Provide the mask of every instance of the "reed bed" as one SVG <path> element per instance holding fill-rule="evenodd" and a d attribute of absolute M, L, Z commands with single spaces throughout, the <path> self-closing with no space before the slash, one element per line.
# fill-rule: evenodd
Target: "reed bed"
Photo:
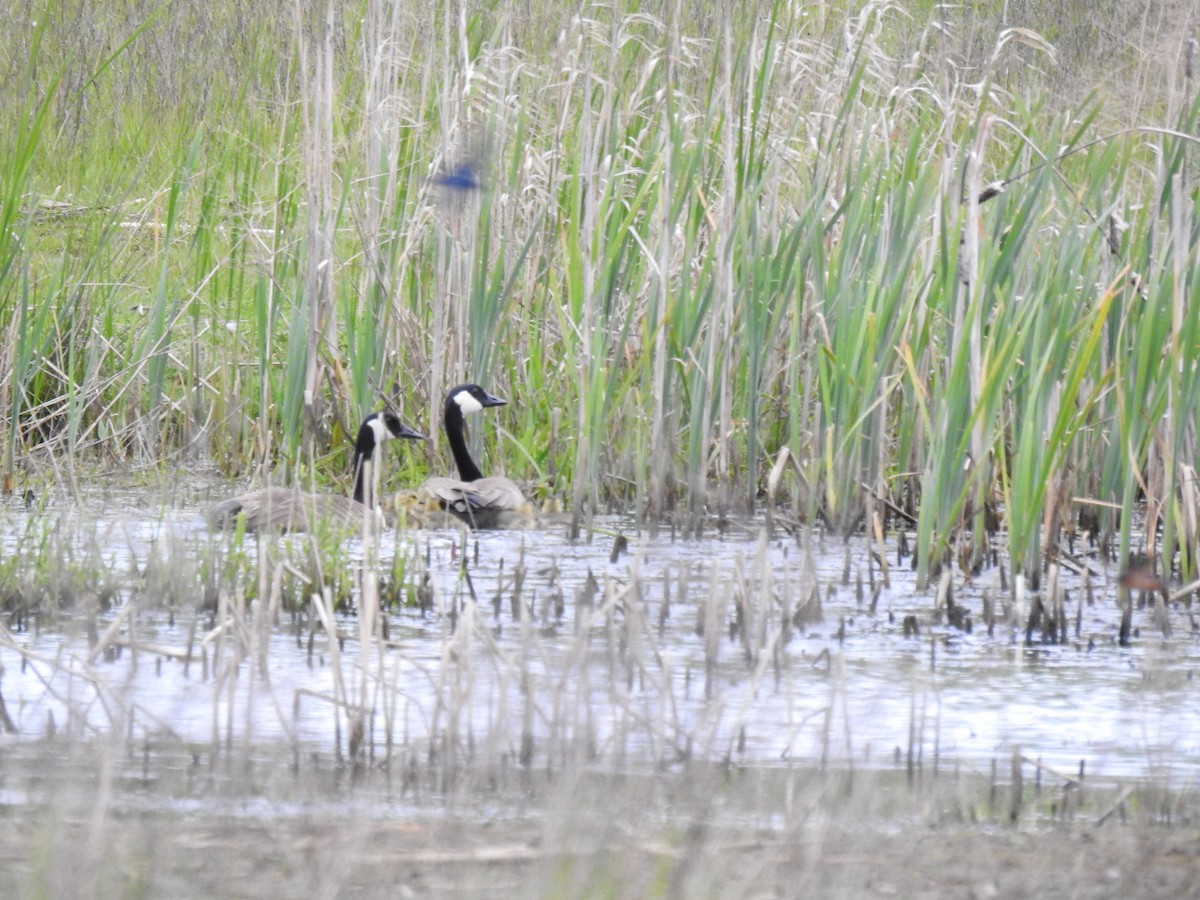
<path fill-rule="evenodd" d="M 753 15 L 713 16 L 703 4 L 441 5 L 430 15 L 371 0 L 339 5 L 222 3 L 139 5 L 93 17 L 80 3 L 21 20 L 6 40 L 23 42 L 7 87 L 0 218 L 0 325 L 5 483 L 66 477 L 88 459 L 167 465 L 213 462 L 227 473 L 306 483 L 344 470 L 344 434 L 364 411 L 387 402 L 432 431 L 445 387 L 470 377 L 513 402 L 487 460 L 540 493 L 565 495 L 581 518 L 617 509 L 689 526 L 761 505 L 772 463 L 786 450 L 794 473 L 771 490 L 788 515 L 845 533 L 912 515 L 922 585 L 955 558 L 976 571 L 998 547 L 1029 584 L 1083 532 L 1122 559 L 1141 548 L 1190 579 L 1199 550 L 1195 426 L 1200 388 L 1194 145 L 1200 108 L 1194 43 L 1185 31 L 1141 31 L 1162 56 L 1155 69 L 1138 58 L 1141 92 L 1063 90 L 1059 58 L 1088 63 L 1079 16 L 1042 24 L 1050 40 L 1017 22 L 968 19 L 941 7 L 925 21 L 888 4 L 760 5 Z M 403 483 L 447 466 L 436 434 L 427 457 L 399 461 Z M 1131 547 L 1136 513 L 1148 517 L 1147 547 Z"/>

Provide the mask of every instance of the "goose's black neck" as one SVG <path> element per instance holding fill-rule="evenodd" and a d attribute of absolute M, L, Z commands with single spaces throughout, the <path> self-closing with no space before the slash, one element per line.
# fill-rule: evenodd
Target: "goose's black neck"
<path fill-rule="evenodd" d="M 482 474 L 469 453 L 464 436 L 464 416 L 461 408 L 451 395 L 446 401 L 444 411 L 444 427 L 461 480 L 465 482 L 472 482 L 483 478 Z"/>

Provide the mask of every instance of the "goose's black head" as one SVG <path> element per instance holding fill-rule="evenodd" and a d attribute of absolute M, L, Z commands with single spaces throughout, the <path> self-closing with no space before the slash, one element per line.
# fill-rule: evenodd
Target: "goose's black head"
<path fill-rule="evenodd" d="M 425 436 L 403 424 L 394 413 L 384 410 L 367 416 L 360 427 L 355 446 L 355 456 L 370 460 L 377 445 L 382 442 L 394 438 L 424 440 Z"/>
<path fill-rule="evenodd" d="M 447 420 L 480 411 L 485 408 L 506 405 L 506 400 L 490 394 L 478 384 L 468 383 L 455 387 L 448 393 L 445 406 L 445 412 Z"/>

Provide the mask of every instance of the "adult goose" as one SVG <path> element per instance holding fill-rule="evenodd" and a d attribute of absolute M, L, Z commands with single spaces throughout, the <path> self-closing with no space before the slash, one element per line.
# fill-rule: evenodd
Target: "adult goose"
<path fill-rule="evenodd" d="M 211 508 L 205 516 L 211 528 L 231 528 L 244 516 L 246 531 L 284 530 L 291 531 L 310 531 L 320 523 L 354 528 L 361 526 L 365 515 L 375 509 L 370 480 L 369 465 L 379 444 L 390 439 L 424 439 L 423 435 L 407 427 L 390 411 L 380 411 L 367 416 L 362 422 L 357 435 L 353 458 L 354 488 L 352 498 L 340 495 L 311 493 L 294 488 L 273 488 L 251 492 L 224 501 Z"/>
<path fill-rule="evenodd" d="M 513 520 L 526 515 L 530 507 L 518 486 L 509 479 L 501 476 L 484 477 L 469 453 L 464 435 L 465 417 L 486 408 L 506 405 L 507 401 L 490 394 L 478 384 L 468 383 L 450 389 L 445 400 L 443 426 L 458 470 L 459 478 L 437 477 L 428 480 L 418 488 L 417 497 L 425 506 L 443 510 L 477 528 L 491 528 L 508 527 Z"/>

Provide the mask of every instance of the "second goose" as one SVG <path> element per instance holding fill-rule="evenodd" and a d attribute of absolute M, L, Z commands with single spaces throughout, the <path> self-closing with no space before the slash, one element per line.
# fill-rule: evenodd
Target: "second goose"
<path fill-rule="evenodd" d="M 466 416 L 490 407 L 506 405 L 507 401 L 490 394 L 478 384 L 469 383 L 457 386 L 448 393 L 444 406 L 443 426 L 459 473 L 459 479 L 437 477 L 427 480 L 418 490 L 418 498 L 432 503 L 476 528 L 504 527 L 513 515 L 524 515 L 529 506 L 521 491 L 513 481 L 503 476 L 484 477 L 469 453 L 464 435 Z"/>
<path fill-rule="evenodd" d="M 210 527 L 220 529 L 233 527 L 239 517 L 244 517 L 246 531 L 280 530 L 297 531 L 312 530 L 320 521 L 352 528 L 361 526 L 365 515 L 375 508 L 367 469 L 379 444 L 390 439 L 424 439 L 423 435 L 406 426 L 390 411 L 380 411 L 367 416 L 361 424 L 357 436 L 353 459 L 354 486 L 353 497 L 329 494 L 316 494 L 293 488 L 272 488 L 251 492 L 224 501 L 211 508 L 206 515 Z"/>

